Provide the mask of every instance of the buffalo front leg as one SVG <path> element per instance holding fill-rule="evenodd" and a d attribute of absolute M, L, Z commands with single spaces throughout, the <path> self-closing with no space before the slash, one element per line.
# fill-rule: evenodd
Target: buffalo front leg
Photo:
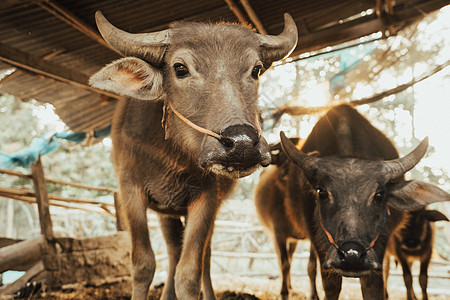
<path fill-rule="evenodd" d="M 311 243 L 310 248 L 310 255 L 307 268 L 310 281 L 310 289 L 311 294 L 310 299 L 313 300 L 317 300 L 319 299 L 317 291 L 316 283 L 317 269 L 317 260 L 315 251 Z"/>
<path fill-rule="evenodd" d="M 282 284 L 281 288 L 280 295 L 281 300 L 288 300 L 290 292 L 291 287 L 290 274 L 290 270 L 291 262 L 289 253 L 287 247 L 287 238 L 283 235 L 278 235 L 275 229 L 275 240 L 276 248 L 279 260 L 279 262 L 282 278 Z"/>
<path fill-rule="evenodd" d="M 384 284 L 383 273 L 374 272 L 370 275 L 362 276 L 360 279 L 361 288 L 363 297 L 364 300 L 381 300 L 385 299 L 384 288 Z"/>
<path fill-rule="evenodd" d="M 405 258 L 403 256 L 399 257 L 400 263 L 402 267 L 403 273 L 403 277 L 407 292 L 407 299 L 410 300 L 415 300 L 417 299 L 414 292 L 413 287 L 412 277 L 411 268 L 411 264 L 407 262 Z"/>
<path fill-rule="evenodd" d="M 383 263 L 383 273 L 384 289 L 385 299 L 388 299 L 389 296 L 388 291 L 388 281 L 390 270 L 390 255 L 385 255 Z"/>
<path fill-rule="evenodd" d="M 202 277 L 203 291 L 204 295 L 203 296 L 204 299 L 216 299 L 212 284 L 210 272 L 211 264 L 211 243 L 209 242 L 205 250 L 204 264 L 203 269 Z"/>
<path fill-rule="evenodd" d="M 148 227 L 147 228 L 146 200 L 136 187 L 130 184 L 121 182 L 120 187 L 121 199 L 124 205 L 122 207 L 126 209 L 126 215 L 131 238 L 131 261 L 132 265 L 131 269 L 132 277 L 132 300 L 143 300 L 147 299 L 148 290 L 153 278 L 156 265 L 155 256 L 150 243 Z"/>
<path fill-rule="evenodd" d="M 169 300 L 176 299 L 175 294 L 175 288 L 174 279 L 176 267 L 180 258 L 182 250 L 182 243 L 184 228 L 184 226 L 181 221 L 178 217 L 173 217 L 165 215 L 158 215 L 161 228 L 167 247 L 169 265 L 168 268 L 168 274 L 167 278 L 161 298 L 161 300 Z"/>
<path fill-rule="evenodd" d="M 342 283 L 342 276 L 341 276 L 336 273 L 327 271 L 322 268 L 321 269 L 322 283 L 325 294 L 325 300 L 337 300 L 341 291 Z"/>
<path fill-rule="evenodd" d="M 203 194 L 200 198 L 188 205 L 188 212 L 187 223 L 185 227 L 184 240 L 184 244 L 179 263 L 176 269 L 175 282 L 175 291 L 178 299 L 189 300 L 198 300 L 200 292 L 200 284 L 204 261 L 206 247 L 210 241 L 214 224 L 215 216 L 220 203 L 217 197 L 214 195 Z"/>
<path fill-rule="evenodd" d="M 424 300 L 428 300 L 427 289 L 428 274 L 427 273 L 431 257 L 431 250 L 425 257 L 421 259 L 420 269 L 419 282 L 422 292 L 422 299 Z"/>

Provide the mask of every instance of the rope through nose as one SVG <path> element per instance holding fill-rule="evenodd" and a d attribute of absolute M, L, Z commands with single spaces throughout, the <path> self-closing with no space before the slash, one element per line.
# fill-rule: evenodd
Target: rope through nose
<path fill-rule="evenodd" d="M 381 231 L 384 227 L 386 223 L 386 214 L 390 215 L 390 211 L 387 205 L 386 204 L 386 208 L 383 212 L 382 220 L 378 227 L 378 231 L 375 237 L 365 249 L 366 252 L 373 248 L 375 244 L 379 237 Z M 336 243 L 333 238 L 331 234 L 325 227 L 322 222 L 321 218 L 319 221 L 322 228 L 330 244 L 336 248 L 339 251 L 343 253 L 344 252 Z"/>
<path fill-rule="evenodd" d="M 226 143 L 230 142 L 228 141 L 224 141 L 224 139 L 229 139 L 224 137 L 217 133 L 197 125 L 185 117 L 169 102 L 168 101 L 169 108 L 174 112 L 177 117 L 183 121 L 188 125 L 194 129 L 200 132 L 211 136 L 217 139 Z"/>

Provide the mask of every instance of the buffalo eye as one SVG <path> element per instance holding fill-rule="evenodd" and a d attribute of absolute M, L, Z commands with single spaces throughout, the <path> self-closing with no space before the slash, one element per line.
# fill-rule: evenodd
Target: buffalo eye
<path fill-rule="evenodd" d="M 175 63 L 173 67 L 174 67 L 175 73 L 178 79 L 179 78 L 183 78 L 187 77 L 189 73 L 188 68 L 184 65 L 180 63 Z"/>
<path fill-rule="evenodd" d="M 327 200 L 328 198 L 328 192 L 323 188 L 319 187 L 315 189 L 317 190 L 316 191 L 319 198 L 319 200 Z"/>
<path fill-rule="evenodd" d="M 258 65 L 256 66 L 252 69 L 252 71 L 251 75 L 254 79 L 258 79 L 260 75 L 262 67 L 262 65 Z"/>
<path fill-rule="evenodd" d="M 378 191 L 377 191 L 374 196 L 373 199 L 376 204 L 381 204 L 383 201 L 385 197 L 385 195 L 384 191 L 380 191 L 382 190 Z"/>

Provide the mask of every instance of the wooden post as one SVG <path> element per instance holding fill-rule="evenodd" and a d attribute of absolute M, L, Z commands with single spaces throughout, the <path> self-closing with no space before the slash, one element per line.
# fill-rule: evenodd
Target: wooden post
<path fill-rule="evenodd" d="M 49 210 L 49 204 L 46 183 L 42 166 L 40 156 L 40 154 L 35 164 L 31 164 L 31 169 L 34 186 L 38 208 L 41 231 L 47 241 L 50 241 L 54 239 L 54 235 L 52 227 L 52 222 Z"/>

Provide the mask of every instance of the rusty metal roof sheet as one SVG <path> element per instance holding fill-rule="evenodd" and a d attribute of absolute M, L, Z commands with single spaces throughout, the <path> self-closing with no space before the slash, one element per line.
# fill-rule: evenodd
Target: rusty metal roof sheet
<path fill-rule="evenodd" d="M 284 0 L 152 0 L 106 0 L 100 1 L 78 0 L 4 0 L 0 2 L 0 70 L 15 67 L 16 71 L 0 81 L 0 92 L 12 94 L 23 100 L 32 98 L 53 104 L 62 120 L 74 131 L 86 131 L 100 129 L 110 124 L 117 96 L 91 88 L 86 84 L 89 76 L 106 64 L 120 57 L 103 44 L 95 25 L 94 16 L 95 10 L 101 10 L 114 25 L 130 32 L 147 32 L 165 29 L 171 22 L 179 20 L 196 21 L 211 21 L 246 22 L 253 23 L 260 32 L 266 31 L 270 34 L 279 34 L 283 26 L 283 12 L 291 13 L 299 29 L 299 44 L 292 55 L 296 55 L 340 43 L 379 31 L 395 30 L 420 17 L 424 14 L 450 4 L 450 0 L 398 0 L 394 6 L 390 0 L 306 0 L 302 1 Z"/>

